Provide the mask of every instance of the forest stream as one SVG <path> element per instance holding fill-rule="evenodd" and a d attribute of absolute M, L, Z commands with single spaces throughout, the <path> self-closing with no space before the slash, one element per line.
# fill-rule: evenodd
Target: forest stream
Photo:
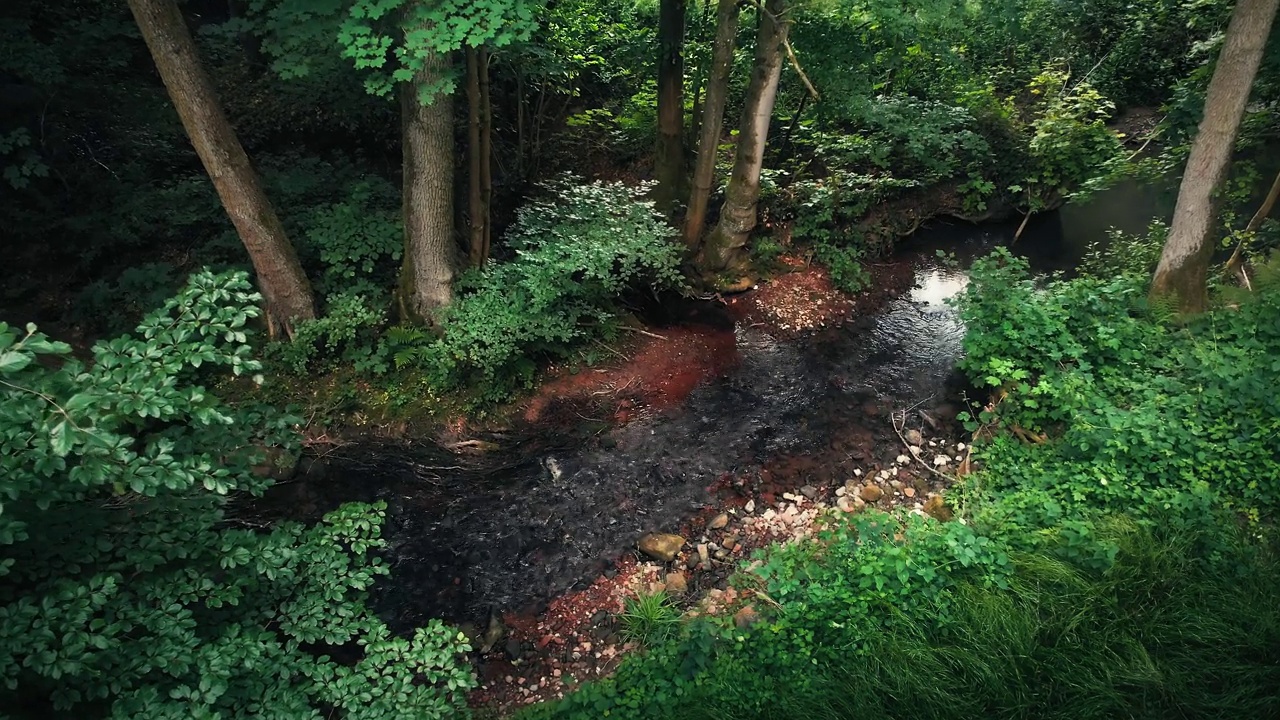
<path fill-rule="evenodd" d="M 824 492 L 859 468 L 891 466 L 902 449 L 888 418 L 893 411 L 923 411 L 936 423 L 951 423 L 961 404 L 962 383 L 954 372 L 964 330 L 948 301 L 964 289 L 970 264 L 999 244 L 1010 244 L 1018 222 L 978 225 L 939 220 L 903 242 L 888 264 L 912 281 L 868 315 L 814 332 L 784 338 L 735 319 L 723 303 L 703 302 L 677 312 L 672 324 L 702 337 L 726 356 L 680 405 L 609 426 L 585 417 L 578 432 L 540 428 L 538 424 L 486 439 L 497 448 L 479 455 L 461 455 L 431 443 L 368 442 L 341 446 L 310 463 L 304 478 L 279 490 L 293 511 L 310 516 L 348 500 L 387 502 L 388 558 L 394 573 L 377 594 L 377 603 L 394 628 L 409 629 L 433 618 L 481 623 L 490 611 L 537 613 L 556 595 L 580 589 L 634 551 L 638 537 L 647 532 L 685 533 L 727 505 L 807 488 Z M 1069 271 L 1082 256 L 1098 222 L 1141 231 L 1154 213 L 1167 213 L 1166 198 L 1149 187 L 1121 185 L 1084 204 L 1034 218 L 1014 247 L 1040 272 Z"/>

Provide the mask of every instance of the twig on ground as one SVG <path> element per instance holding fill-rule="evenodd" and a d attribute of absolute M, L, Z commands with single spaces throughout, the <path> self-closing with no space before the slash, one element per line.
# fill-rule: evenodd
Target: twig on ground
<path fill-rule="evenodd" d="M 898 423 L 896 411 L 891 411 L 890 416 L 892 426 L 903 445 L 907 451 L 907 455 L 913 459 L 931 473 L 949 482 L 953 482 L 955 478 L 933 468 L 918 455 L 912 451 L 912 446 L 906 441 L 901 428 L 905 427 L 906 415 L 906 410 L 902 414 L 902 426 Z"/>

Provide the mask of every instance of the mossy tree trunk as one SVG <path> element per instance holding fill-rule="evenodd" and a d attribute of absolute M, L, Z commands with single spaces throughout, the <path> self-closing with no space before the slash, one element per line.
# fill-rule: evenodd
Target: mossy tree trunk
<path fill-rule="evenodd" d="M 708 237 L 700 255 L 699 267 L 705 272 L 721 272 L 737 265 L 742 259 L 747 240 L 756 226 L 762 167 L 772 113 L 776 99 L 783 58 L 782 48 L 789 30 L 788 0 L 768 0 L 761 10 L 753 71 L 744 105 L 734 163 L 719 221 Z"/>
<path fill-rule="evenodd" d="M 658 33 L 659 45 L 658 72 L 658 135 L 655 159 L 655 177 L 657 184 L 655 199 L 660 210 L 668 214 L 673 213 L 682 182 L 684 170 L 684 102 L 683 98 L 684 66 L 683 60 L 686 7 L 686 0 L 660 0 Z"/>
<path fill-rule="evenodd" d="M 713 56 L 702 111 L 702 119 L 699 130 L 698 150 L 689 202 L 684 225 L 683 240 L 690 250 L 696 250 L 703 233 L 711 193 L 716 180 L 715 167 L 723 126 L 723 122 L 733 61 L 735 40 L 738 28 L 739 6 L 737 0 L 719 0 L 717 7 L 717 28 L 713 46 Z"/>
<path fill-rule="evenodd" d="M 216 97 L 212 83 L 202 65 L 193 40 L 175 0 L 129 0 L 128 4 L 185 129 L 251 259 L 265 303 L 268 326 L 274 336 L 278 331 L 292 337 L 295 323 L 316 317 L 312 290 L 280 220 L 266 196 L 261 183 Z"/>
<path fill-rule="evenodd" d="M 1206 275 L 1213 246 L 1218 213 L 1215 196 L 1226 178 L 1239 128 L 1280 0 L 1238 0 L 1207 93 L 1204 113 L 1184 173 L 1171 227 L 1151 287 L 1152 299 L 1174 297 L 1183 313 L 1201 312 L 1206 306 Z"/>

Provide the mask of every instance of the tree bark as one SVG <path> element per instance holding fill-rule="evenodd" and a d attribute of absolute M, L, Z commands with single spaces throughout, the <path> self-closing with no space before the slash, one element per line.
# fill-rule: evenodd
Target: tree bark
<path fill-rule="evenodd" d="M 737 0 L 719 0 L 717 7 L 717 29 L 714 41 L 712 63 L 707 83 L 705 101 L 702 107 L 702 121 L 699 130 L 698 150 L 688 208 L 685 219 L 683 238 L 686 245 L 691 251 L 696 250 L 703 233 L 711 191 L 715 183 L 715 164 L 723 127 L 723 121 L 734 54 L 734 45 L 738 27 L 739 7 Z"/>
<path fill-rule="evenodd" d="M 259 179 L 217 99 L 213 86 L 201 63 L 191 36 L 175 0 L 128 0 L 128 4 L 185 129 L 228 214 L 250 256 L 265 303 L 268 327 L 273 336 L 280 330 L 292 338 L 295 322 L 316 317 L 311 288 L 282 224 L 266 196 Z"/>
<path fill-rule="evenodd" d="M 419 92 L 420 88 L 433 86 L 449 71 L 450 61 L 446 54 L 434 54 L 428 58 L 411 83 L 401 89 L 403 137 L 403 214 L 405 230 L 405 249 L 400 279 L 400 313 L 410 321 L 435 324 L 438 310 L 450 303 L 457 253 L 453 232 L 454 151 L 453 132 L 453 98 L 451 94 L 437 93 L 424 104 Z"/>
<path fill-rule="evenodd" d="M 684 120 L 683 95 L 684 70 L 683 53 L 686 6 L 685 0 L 660 0 L 658 33 L 659 37 L 658 82 L 658 136 L 655 161 L 656 199 L 659 209 L 669 215 L 673 212 L 684 168 L 684 146 L 683 142 Z"/>
<path fill-rule="evenodd" d="M 470 46 L 466 49 L 468 116 L 468 153 L 469 165 L 468 178 L 469 200 L 469 257 L 471 266 L 478 267 L 483 265 L 485 258 L 485 241 L 487 218 L 482 186 L 482 119 L 479 59 L 479 51 Z"/>
<path fill-rule="evenodd" d="M 1239 0 L 1235 7 L 1206 97 L 1204 114 L 1185 169 L 1170 231 L 1152 282 L 1151 298 L 1176 297 L 1180 310 L 1190 313 L 1202 311 L 1206 304 L 1206 278 L 1217 216 L 1216 193 L 1226 178 L 1239 128 L 1280 0 Z"/>
<path fill-rule="evenodd" d="M 755 56 L 755 64 L 744 105 L 734 163 L 719 221 L 704 245 L 699 265 L 705 272 L 721 272 L 737 264 L 742 258 L 743 248 L 756 225 L 761 173 L 771 117 L 777 94 L 783 57 L 782 48 L 789 30 L 787 0 L 769 0 L 761 11 Z"/>
<path fill-rule="evenodd" d="M 490 74 L 489 70 L 490 56 L 488 48 L 481 48 L 478 55 L 481 107 L 481 190 L 485 219 L 482 260 L 481 265 L 486 264 L 491 254 L 493 191 L 492 169 L 493 165 L 492 154 L 493 119 Z"/>

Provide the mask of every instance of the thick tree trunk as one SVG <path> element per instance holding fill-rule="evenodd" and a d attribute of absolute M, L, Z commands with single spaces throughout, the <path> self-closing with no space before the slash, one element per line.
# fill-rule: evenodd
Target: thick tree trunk
<path fill-rule="evenodd" d="M 294 323 L 315 317 L 314 301 L 310 287 L 282 224 L 264 193 L 261 183 L 218 102 L 211 81 L 202 66 L 188 28 L 174 0 L 128 0 L 130 8 L 186 131 L 226 210 L 250 256 L 265 303 L 268 325 L 274 335 L 277 329 L 292 337 Z"/>
<path fill-rule="evenodd" d="M 742 258 L 743 248 L 756 225 L 761 173 L 771 117 L 776 98 L 782 63 L 782 50 L 789 28 L 787 0 L 768 0 L 761 14 L 755 57 L 755 65 L 745 100 L 734 164 L 719 222 L 706 241 L 699 265 L 705 272 L 721 272 L 737 264 Z"/>
<path fill-rule="evenodd" d="M 656 199 L 659 209 L 668 214 L 673 212 L 684 170 L 684 154 L 683 135 L 684 127 L 683 84 L 684 80 L 683 51 L 686 8 L 685 0 L 660 0 L 659 18 L 658 99 L 658 136 L 655 161 Z"/>
<path fill-rule="evenodd" d="M 1183 312 L 1202 312 L 1206 303 L 1206 275 L 1214 240 L 1217 209 L 1214 196 L 1226 178 L 1240 124 L 1280 0 L 1239 0 L 1233 12 L 1224 43 L 1206 97 L 1204 116 L 1193 144 L 1181 185 L 1170 232 L 1152 282 L 1151 297 L 1175 296 Z"/>
<path fill-rule="evenodd" d="M 474 267 L 481 267 L 485 260 L 485 241 L 487 222 L 487 210 L 484 205 L 484 195 L 482 185 L 482 108 L 478 49 L 466 48 L 467 74 L 468 122 L 468 154 L 469 164 L 468 177 L 469 199 L 469 263 Z"/>
<path fill-rule="evenodd" d="M 433 86 L 451 68 L 448 55 L 436 54 L 429 58 L 412 82 L 402 88 L 403 164 L 403 214 L 405 230 L 405 249 L 400 280 L 400 311 L 409 321 L 435 323 L 437 310 L 450 302 L 457 252 L 454 239 L 453 193 L 454 185 L 453 98 L 451 94 L 437 93 L 424 104 L 418 88 Z"/>
<path fill-rule="evenodd" d="M 701 238 L 706 218 L 710 195 L 715 183 L 715 164 L 723 127 L 723 121 L 734 54 L 734 44 L 738 29 L 739 7 L 737 0 L 719 0 L 717 8 L 717 29 L 713 47 L 712 63 L 706 89 L 706 97 L 702 109 L 702 121 L 699 130 L 698 150 L 688 208 L 685 219 L 683 238 L 689 250 L 695 250 Z"/>

